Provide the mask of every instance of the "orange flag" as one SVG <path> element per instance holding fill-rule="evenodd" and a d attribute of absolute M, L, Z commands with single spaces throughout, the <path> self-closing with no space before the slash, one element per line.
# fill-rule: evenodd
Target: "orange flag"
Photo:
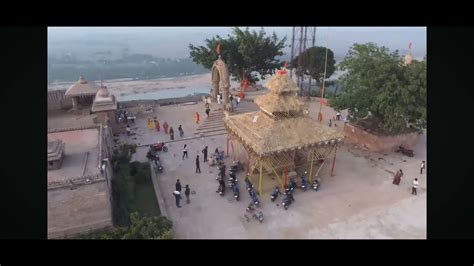
<path fill-rule="evenodd" d="M 322 98 L 320 100 L 320 105 L 327 105 L 327 100 Z"/>

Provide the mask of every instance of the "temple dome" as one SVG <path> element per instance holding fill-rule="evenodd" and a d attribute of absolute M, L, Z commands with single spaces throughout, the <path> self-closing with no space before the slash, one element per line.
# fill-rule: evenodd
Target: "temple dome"
<path fill-rule="evenodd" d="M 102 87 L 98 90 L 98 91 L 96 95 L 96 97 L 108 97 L 110 93 L 109 92 L 107 89 L 108 88 L 104 86 Z"/>

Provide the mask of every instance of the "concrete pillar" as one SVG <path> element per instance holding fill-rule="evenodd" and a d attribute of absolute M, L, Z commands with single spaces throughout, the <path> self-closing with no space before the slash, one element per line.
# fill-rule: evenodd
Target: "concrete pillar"
<path fill-rule="evenodd" d="M 217 101 L 217 96 L 219 88 L 219 82 L 218 80 L 216 81 L 212 81 L 211 94 L 211 100 L 215 102 Z"/>
<path fill-rule="evenodd" d="M 231 86 L 228 86 L 221 88 L 223 97 L 223 105 L 226 106 L 229 102 L 229 87 Z"/>
<path fill-rule="evenodd" d="M 72 106 L 73 110 L 77 110 L 79 109 L 78 106 L 77 97 L 72 97 Z"/>

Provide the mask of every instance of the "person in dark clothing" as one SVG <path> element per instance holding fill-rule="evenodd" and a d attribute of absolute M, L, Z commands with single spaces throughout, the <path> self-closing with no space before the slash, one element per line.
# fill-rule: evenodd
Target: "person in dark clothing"
<path fill-rule="evenodd" d="M 199 173 L 197 172 L 201 173 L 199 161 L 199 155 L 197 155 L 196 160 L 196 173 Z"/>
<path fill-rule="evenodd" d="M 173 140 L 174 140 L 174 131 L 172 125 L 169 130 L 170 139 Z"/>
<path fill-rule="evenodd" d="M 202 151 L 202 152 L 204 155 L 204 161 L 202 162 L 207 162 L 208 161 L 207 157 L 208 153 L 208 147 L 206 146 Z"/>
<path fill-rule="evenodd" d="M 220 174 L 222 177 L 225 176 L 225 170 L 226 168 L 224 163 L 221 163 L 220 167 L 219 165 L 220 173 Z"/>
<path fill-rule="evenodd" d="M 399 184 L 401 180 L 402 175 L 403 177 L 403 173 L 401 169 L 395 174 L 395 176 L 393 182 L 394 183 L 392 184 L 399 185 Z"/>
<path fill-rule="evenodd" d="M 206 107 L 205 112 L 207 116 L 207 118 L 209 118 L 210 110 L 211 109 L 207 108 Z"/>
<path fill-rule="evenodd" d="M 179 205 L 181 197 L 181 193 L 178 191 L 174 191 L 173 194 L 175 197 L 176 202 L 176 206 L 179 208 L 181 208 L 180 203 Z"/>
<path fill-rule="evenodd" d="M 178 130 L 181 138 L 182 136 L 183 138 L 184 132 L 181 125 L 180 124 Z"/>
<path fill-rule="evenodd" d="M 178 178 L 175 186 L 176 190 L 176 191 L 181 192 L 182 188 L 181 187 L 180 181 Z"/>
<path fill-rule="evenodd" d="M 186 184 L 185 189 L 186 203 L 189 204 L 190 202 L 189 197 L 190 193 L 190 189 L 188 184 L 187 186 Z"/>
<path fill-rule="evenodd" d="M 185 144 L 183 150 L 183 154 L 182 159 L 184 160 L 185 157 L 188 158 L 187 145 L 188 144 Z"/>

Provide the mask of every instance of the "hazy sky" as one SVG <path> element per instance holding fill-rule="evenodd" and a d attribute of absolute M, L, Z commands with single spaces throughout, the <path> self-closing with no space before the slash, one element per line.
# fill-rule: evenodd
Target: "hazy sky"
<path fill-rule="evenodd" d="M 61 46 L 57 44 L 72 42 L 76 40 L 88 40 L 103 41 L 105 46 L 108 41 L 124 43 L 134 52 L 150 53 L 158 57 L 173 58 L 182 58 L 189 57 L 189 43 L 196 44 L 202 44 L 205 39 L 217 35 L 224 37 L 231 32 L 231 27 L 49 27 L 48 32 L 48 51 L 56 53 L 76 51 L 67 51 L 67 45 Z M 403 55 L 406 51 L 409 43 L 413 43 L 413 54 L 415 58 L 420 58 L 426 55 L 426 27 L 317 27 L 316 46 L 329 46 L 335 53 L 337 59 L 344 56 L 352 44 L 357 43 L 375 42 L 379 45 L 388 47 L 392 50 L 398 49 Z M 287 45 L 291 44 L 292 27 L 263 27 L 267 33 L 275 32 L 280 38 L 287 36 Z M 262 27 L 250 27 L 250 29 L 258 30 Z M 286 47 L 284 51 L 289 54 L 290 48 Z M 329 30 L 329 44 L 328 41 L 328 28 Z"/>

